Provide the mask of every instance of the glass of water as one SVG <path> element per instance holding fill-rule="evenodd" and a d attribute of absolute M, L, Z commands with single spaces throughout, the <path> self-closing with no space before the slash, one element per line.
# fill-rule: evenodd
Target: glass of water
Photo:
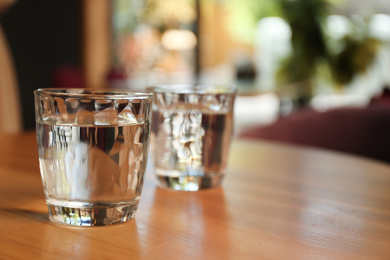
<path fill-rule="evenodd" d="M 233 133 L 233 112 L 236 89 L 230 86 L 210 85 L 161 85 L 149 88 L 153 91 L 154 97 L 152 123 L 152 144 L 154 168 L 160 186 L 183 191 L 192 191 L 219 186 L 225 176 L 230 143 Z"/>
<path fill-rule="evenodd" d="M 152 94 L 148 93 L 133 93 L 125 91 L 77 89 L 41 89 L 35 91 L 36 126 L 40 168 L 43 186 L 51 220 L 58 223 L 80 226 L 91 226 L 108 225 L 127 221 L 134 217 L 139 202 L 148 155 Z"/>

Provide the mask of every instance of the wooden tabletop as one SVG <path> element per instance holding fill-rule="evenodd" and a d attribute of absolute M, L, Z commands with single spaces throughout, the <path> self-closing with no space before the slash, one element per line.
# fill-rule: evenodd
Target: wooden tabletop
<path fill-rule="evenodd" d="M 178 192 L 156 188 L 153 173 L 148 170 L 136 218 L 126 223 L 105 227 L 81 228 L 61 226 L 49 222 L 40 179 L 35 136 L 33 132 L 17 135 L 0 135 L 0 259 L 217 259 L 390 259 L 390 165 L 362 158 L 326 151 L 255 141 L 235 140 L 232 146 L 228 174 L 221 187 L 199 192 Z"/>

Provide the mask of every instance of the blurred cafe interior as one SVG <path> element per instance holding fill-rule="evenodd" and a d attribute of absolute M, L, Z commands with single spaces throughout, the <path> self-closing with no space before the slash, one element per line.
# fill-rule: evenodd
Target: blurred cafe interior
<path fill-rule="evenodd" d="M 30 130 L 35 128 L 33 90 L 39 88 L 114 88 L 141 90 L 148 86 L 161 83 L 200 83 L 233 84 L 238 88 L 235 110 L 235 138 L 257 138 L 312 146 L 360 155 L 390 163 L 390 5 L 387 0 L 100 0 L 0 0 L 0 133 Z"/>

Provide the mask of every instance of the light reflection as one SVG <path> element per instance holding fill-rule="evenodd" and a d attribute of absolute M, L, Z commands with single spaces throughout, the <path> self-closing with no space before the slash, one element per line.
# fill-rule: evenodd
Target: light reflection
<path fill-rule="evenodd" d="M 337 39 L 341 39 L 352 31 L 352 27 L 350 22 L 348 18 L 344 16 L 338 15 L 331 15 L 327 18 L 326 22 L 327 30 L 328 30 L 330 35 L 335 38 Z"/>
<path fill-rule="evenodd" d="M 162 39 L 162 43 L 163 47 L 169 50 L 189 50 L 195 48 L 195 47 L 197 43 L 196 35 L 192 32 L 188 30 L 178 30 L 174 29 L 176 30 L 168 30 L 163 34 Z"/>
<path fill-rule="evenodd" d="M 368 31 L 369 31 L 370 36 L 380 39 L 383 41 L 390 41 L 390 15 L 384 14 L 373 14 L 368 25 L 369 29 Z"/>
<path fill-rule="evenodd" d="M 153 244 L 155 248 L 151 251 L 169 252 L 173 251 L 177 257 L 199 254 L 207 254 L 214 251 L 209 246 L 213 244 L 222 248 L 229 247 L 230 240 L 228 224 L 229 220 L 226 210 L 224 190 L 221 188 L 216 188 L 205 190 L 198 192 L 180 192 L 159 188 L 152 189 L 154 190 L 149 190 L 142 199 L 137 214 L 136 220 L 139 243 L 145 250 Z M 228 258 L 229 254 L 229 250 L 225 250 L 222 254 L 226 254 L 222 259 Z M 214 240 L 218 232 L 218 240 Z"/>

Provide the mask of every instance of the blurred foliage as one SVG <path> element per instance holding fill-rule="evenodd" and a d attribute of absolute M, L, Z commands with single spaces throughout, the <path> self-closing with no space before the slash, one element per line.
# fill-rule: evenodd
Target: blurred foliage
<path fill-rule="evenodd" d="M 329 59 L 329 66 L 335 82 L 339 87 L 347 84 L 352 81 L 354 76 L 358 73 L 365 73 L 374 60 L 376 56 L 381 43 L 378 39 L 368 36 L 368 32 L 364 22 L 357 22 L 351 19 L 352 31 L 341 39 L 341 44 L 343 47 L 341 51 L 332 55 Z"/>
<path fill-rule="evenodd" d="M 281 62 L 277 77 L 280 85 L 297 82 L 301 82 L 309 80 L 317 74 L 319 70 L 318 67 L 324 67 L 324 63 L 330 72 L 334 83 L 339 86 L 343 86 L 349 83 L 357 73 L 364 73 L 372 63 L 376 55 L 379 44 L 378 40 L 368 37 L 365 31 L 360 31 L 362 26 L 356 23 L 351 25 L 355 28 L 351 34 L 344 37 L 338 44 L 343 47 L 340 52 L 334 53 L 328 45 L 330 36 L 325 33 L 324 26 L 325 20 L 330 13 L 330 10 L 336 5 L 343 5 L 346 0 L 226 0 L 222 1 L 227 7 L 230 12 L 228 26 L 234 39 L 238 41 L 253 44 L 257 24 L 260 19 L 273 16 L 281 17 L 289 24 L 292 33 L 291 38 L 292 53 Z"/>
<path fill-rule="evenodd" d="M 351 20 L 353 30 L 342 39 L 338 40 L 338 45 L 343 47 L 335 52 L 331 47 L 330 37 L 326 32 L 324 25 L 325 21 L 334 5 L 343 4 L 344 0 L 199 0 L 201 4 L 216 3 L 215 8 L 226 7 L 227 15 L 227 27 L 233 39 L 239 42 L 253 45 L 258 21 L 263 18 L 272 16 L 281 17 L 288 23 L 291 29 L 291 42 L 292 50 L 291 55 L 287 57 L 281 62 L 277 77 L 279 85 L 301 82 L 307 82 L 326 67 L 330 73 L 333 81 L 338 86 L 344 86 L 351 82 L 356 74 L 366 72 L 375 58 L 380 42 L 376 39 L 369 37 L 362 23 L 357 23 Z M 113 6 L 115 15 L 113 20 L 118 39 L 121 35 L 132 34 L 140 23 L 150 24 L 162 31 L 168 28 L 184 24 L 192 24 L 197 18 L 194 0 L 115 0 Z"/>
<path fill-rule="evenodd" d="M 365 38 L 361 40 L 354 39 L 353 37 L 347 36 L 342 40 L 345 42 L 345 47 L 343 51 L 338 55 L 333 58 L 332 62 L 330 67 L 335 80 L 339 85 L 343 85 L 347 84 L 352 81 L 353 78 L 356 73 L 365 73 L 370 65 L 373 61 L 376 55 L 380 43 L 377 39 L 371 38 Z"/>
<path fill-rule="evenodd" d="M 276 16 L 278 17 L 282 16 L 282 11 L 277 1 L 273 0 L 225 0 L 224 3 L 227 7 L 229 13 L 227 26 L 231 33 L 232 37 L 237 41 L 252 44 L 254 43 L 254 38 L 257 25 L 258 21 L 263 18 L 272 16 Z"/>
<path fill-rule="evenodd" d="M 346 85 L 351 82 L 356 74 L 366 72 L 374 60 L 380 43 L 379 40 L 369 37 L 361 23 L 351 23 L 353 30 L 341 40 L 340 45 L 342 48 L 338 53 L 332 53 L 327 45 L 329 36 L 325 33 L 324 26 L 325 19 L 329 14 L 330 2 L 325 0 L 278 0 L 283 12 L 283 17 L 290 27 L 292 33 L 291 37 L 292 53 L 282 61 L 280 68 L 277 74 L 278 80 L 281 85 L 294 82 L 306 82 L 316 76 L 319 67 L 325 64 L 329 67 L 333 81 L 337 86 L 341 87 Z"/>
<path fill-rule="evenodd" d="M 168 28 L 172 28 L 176 27 L 181 24 L 190 24 L 196 20 L 197 16 L 195 8 L 195 0 L 145 0 L 145 6 L 143 16 L 143 22 L 154 25 L 157 29 L 159 27 Z"/>
<path fill-rule="evenodd" d="M 113 19 L 114 33 L 119 37 L 124 35 L 128 35 L 134 32 L 139 24 L 140 21 L 143 14 L 144 6 L 146 1 L 140 0 L 114 0 L 112 3 L 113 14 Z"/>
<path fill-rule="evenodd" d="M 115 29 L 115 33 L 118 35 L 128 35 L 134 33 L 138 26 L 143 23 L 151 25 L 164 31 L 167 28 L 176 27 L 181 24 L 189 24 L 195 21 L 197 16 L 195 9 L 195 0 L 113 0 L 113 21 Z"/>
<path fill-rule="evenodd" d="M 315 69 L 314 65 L 322 59 L 327 59 L 329 56 L 325 43 L 325 36 L 321 26 L 328 13 L 329 3 L 324 0 L 297 0 L 293 1 L 285 0 L 277 0 L 282 8 L 283 17 L 290 27 L 291 31 L 291 36 L 292 54 L 283 61 L 281 65 L 281 69 L 278 74 L 279 78 L 279 81 L 286 83 L 303 81 L 308 79 L 313 73 Z"/>

